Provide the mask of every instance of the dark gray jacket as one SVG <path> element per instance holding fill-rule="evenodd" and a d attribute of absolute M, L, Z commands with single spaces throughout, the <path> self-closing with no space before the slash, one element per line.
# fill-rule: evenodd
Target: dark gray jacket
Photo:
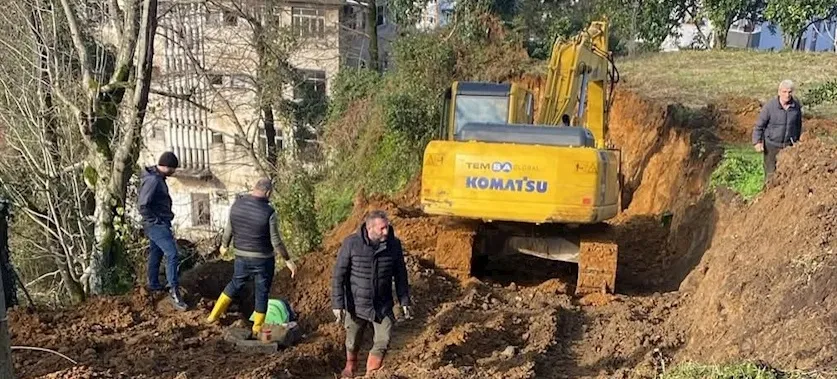
<path fill-rule="evenodd" d="M 757 120 L 753 131 L 752 138 L 753 145 L 761 142 L 774 147 L 785 147 L 799 141 L 802 131 L 802 108 L 800 103 L 793 97 L 791 103 L 787 111 L 783 108 L 777 96 L 773 98 L 764 105 Z"/>
<path fill-rule="evenodd" d="M 409 306 L 410 302 L 407 271 L 403 255 L 401 241 L 394 236 L 394 229 L 390 226 L 387 241 L 377 246 L 371 245 L 364 223 L 358 232 L 345 238 L 338 253 L 336 264 L 333 271 L 331 300 L 333 309 L 343 309 L 359 318 L 369 321 L 380 322 L 386 316 L 394 318 L 393 310 L 394 302 L 392 294 L 393 278 L 395 282 L 396 292 L 401 306 Z"/>
<path fill-rule="evenodd" d="M 259 198 L 246 194 L 237 199 L 231 207 L 227 223 L 222 238 L 222 246 L 228 247 L 232 241 L 236 256 L 268 259 L 275 257 L 275 251 L 279 251 L 285 260 L 290 259 L 280 236 L 277 213 L 266 198 Z"/>
<path fill-rule="evenodd" d="M 171 226 L 171 222 L 174 216 L 172 209 L 172 201 L 164 176 L 158 172 L 156 166 L 149 166 L 144 169 L 138 196 L 138 204 L 139 212 L 142 217 L 144 225 L 158 225 Z"/>

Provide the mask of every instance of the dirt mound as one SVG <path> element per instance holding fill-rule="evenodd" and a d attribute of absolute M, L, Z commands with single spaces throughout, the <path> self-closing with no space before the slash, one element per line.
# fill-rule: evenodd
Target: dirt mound
<path fill-rule="evenodd" d="M 834 365 L 837 354 L 837 295 L 834 290 L 837 280 L 837 191 L 837 144 L 823 140 L 810 139 L 780 154 L 777 175 L 767 186 L 767 190 L 750 205 L 737 205 L 728 210 L 729 218 L 713 239 L 712 246 L 684 284 L 683 289 L 691 298 L 684 314 L 684 320 L 691 320 L 689 342 L 683 353 L 691 358 L 703 360 L 762 359 L 777 367 L 808 368 Z"/>
<path fill-rule="evenodd" d="M 118 379 L 141 378 L 145 378 L 145 376 L 133 376 L 122 373 L 116 373 L 112 370 L 103 371 L 99 371 L 86 366 L 79 366 L 49 374 L 42 376 L 41 379 Z"/>

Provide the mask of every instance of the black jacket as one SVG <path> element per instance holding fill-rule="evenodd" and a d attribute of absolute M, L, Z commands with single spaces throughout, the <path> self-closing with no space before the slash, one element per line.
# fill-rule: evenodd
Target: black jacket
<path fill-rule="evenodd" d="M 138 210 L 141 215 L 145 225 L 160 225 L 171 226 L 171 222 L 174 216 L 172 212 L 172 201 L 164 176 L 158 172 L 156 166 L 149 166 L 144 169 L 138 196 Z"/>
<path fill-rule="evenodd" d="M 802 105 L 793 97 L 790 106 L 787 111 L 783 108 L 777 95 L 769 101 L 765 103 L 756 122 L 753 132 L 752 139 L 753 144 L 763 142 L 768 145 L 776 147 L 786 147 L 796 142 L 798 142 L 802 133 Z"/>
<path fill-rule="evenodd" d="M 394 302 L 392 291 L 393 279 L 395 282 L 396 292 L 401 306 L 409 306 L 410 302 L 407 272 L 401 242 L 394 234 L 394 229 L 390 225 L 387 242 L 381 244 L 377 249 L 370 244 L 364 223 L 358 232 L 345 238 L 339 251 L 332 278 L 332 309 L 344 309 L 356 317 L 369 321 L 380 322 L 386 316 L 394 318 L 393 310 Z"/>

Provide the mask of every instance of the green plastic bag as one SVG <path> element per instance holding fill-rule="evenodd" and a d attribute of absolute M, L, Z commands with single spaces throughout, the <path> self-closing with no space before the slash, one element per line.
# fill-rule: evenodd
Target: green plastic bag
<path fill-rule="evenodd" d="M 267 311 L 264 323 L 267 324 L 284 324 L 295 320 L 295 315 L 293 311 L 285 301 L 277 299 L 268 299 Z M 254 312 L 249 319 L 252 322 L 254 322 L 255 312 Z"/>

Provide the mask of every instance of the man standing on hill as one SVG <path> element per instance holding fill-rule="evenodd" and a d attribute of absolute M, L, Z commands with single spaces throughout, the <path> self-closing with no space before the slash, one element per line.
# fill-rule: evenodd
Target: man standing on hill
<path fill-rule="evenodd" d="M 792 145 L 799 141 L 802 131 L 802 105 L 793 97 L 794 83 L 789 80 L 784 80 L 779 84 L 778 95 L 765 103 L 756 122 L 752 136 L 752 141 L 756 150 L 764 153 L 765 182 L 775 172 L 777 156 L 781 149 Z"/>
<path fill-rule="evenodd" d="M 268 307 L 268 299 L 275 272 L 275 252 L 279 252 L 294 278 L 296 271 L 296 265 L 291 259 L 281 238 L 278 226 L 278 215 L 268 201 L 273 188 L 270 178 L 263 178 L 258 180 L 251 192 L 237 199 L 231 207 L 222 240 L 221 251 L 223 255 L 233 241 L 235 256 L 233 277 L 220 296 L 207 320 L 211 323 L 217 321 L 231 303 L 231 299 L 244 287 L 246 281 L 253 275 L 255 287 L 255 306 L 253 319 L 252 336 L 257 337 L 264 323 Z"/>
<path fill-rule="evenodd" d="M 146 166 L 141 181 L 138 197 L 138 208 L 143 220 L 143 230 L 150 242 L 147 277 L 149 289 L 153 291 L 159 291 L 163 290 L 158 278 L 160 265 L 162 258 L 166 258 L 166 273 L 169 289 L 170 298 L 177 310 L 185 311 L 187 307 L 179 292 L 177 249 L 172 230 L 172 221 L 174 216 L 172 212 L 172 202 L 166 182 L 166 178 L 174 174 L 179 165 L 178 158 L 171 152 L 165 152 L 160 157 L 156 166 Z"/>
<path fill-rule="evenodd" d="M 398 299 L 406 319 L 411 319 L 409 288 L 401 241 L 397 238 L 385 212 L 378 210 L 369 213 L 357 232 L 345 238 L 339 250 L 332 278 L 332 293 L 331 298 L 333 311 L 338 323 L 343 323 L 346 331 L 346 345 L 347 361 L 341 377 L 353 377 L 356 365 L 359 343 L 365 329 L 371 324 L 374 332 L 372 349 L 369 353 L 366 366 L 366 374 L 369 375 L 381 368 L 383 359 L 390 342 L 394 321 L 392 287 L 394 278 Z"/>

